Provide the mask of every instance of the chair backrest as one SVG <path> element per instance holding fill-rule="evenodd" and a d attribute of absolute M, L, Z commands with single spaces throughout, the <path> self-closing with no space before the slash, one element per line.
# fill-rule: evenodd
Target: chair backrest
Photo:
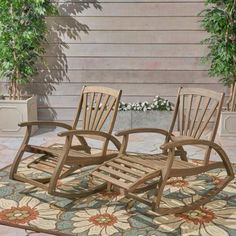
<path fill-rule="evenodd" d="M 180 135 L 185 136 L 192 137 L 197 139 L 201 138 L 203 133 L 210 124 L 212 128 L 210 133 L 209 131 L 209 140 L 214 141 L 217 130 L 219 123 L 220 115 L 223 103 L 224 97 L 224 93 L 220 93 L 210 90 L 198 88 L 180 88 L 178 94 L 174 113 L 172 123 L 170 129 L 172 133 L 177 123 L 177 131 L 179 131 Z"/>
<path fill-rule="evenodd" d="M 102 129 L 108 133 L 112 132 L 117 114 L 120 99 L 122 91 L 120 90 L 116 90 L 109 88 L 105 87 L 93 86 L 84 86 L 82 90 L 77 112 L 73 125 L 75 129 L 77 125 L 80 118 L 82 122 L 82 129 L 86 130 L 95 131 L 99 131 L 103 128 L 106 121 L 107 121 L 106 130 Z"/>
<path fill-rule="evenodd" d="M 229 111 L 236 111 L 236 81 L 235 83 L 231 85 L 231 89 L 229 101 L 227 103 L 227 107 Z"/>

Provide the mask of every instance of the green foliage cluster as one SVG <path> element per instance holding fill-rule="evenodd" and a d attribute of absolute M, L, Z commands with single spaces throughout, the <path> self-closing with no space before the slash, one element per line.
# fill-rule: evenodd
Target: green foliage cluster
<path fill-rule="evenodd" d="M 48 0 L 0 0 L 0 72 L 5 76 L 1 76 L 1 78 L 10 80 L 9 93 L 10 97 L 15 99 L 20 97 L 20 85 L 29 83 L 32 76 L 36 73 L 37 69 L 36 64 L 44 52 L 43 44 L 46 40 L 47 27 L 45 18 L 49 15 L 53 15 L 57 14 L 57 8 Z"/>
<path fill-rule="evenodd" d="M 203 60 L 204 63 L 209 62 L 211 66 L 209 70 L 209 75 L 212 77 L 220 77 L 222 81 L 225 85 L 229 85 L 233 84 L 236 80 L 236 0 L 205 0 L 206 5 L 206 9 L 201 12 L 199 16 L 203 16 L 201 23 L 203 28 L 208 32 L 210 36 L 205 40 L 203 42 L 208 44 L 210 50 L 209 53 Z"/>

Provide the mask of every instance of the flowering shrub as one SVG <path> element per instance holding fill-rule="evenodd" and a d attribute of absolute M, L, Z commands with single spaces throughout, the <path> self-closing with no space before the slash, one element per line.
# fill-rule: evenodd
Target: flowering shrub
<path fill-rule="evenodd" d="M 172 105 L 169 101 L 158 96 L 156 96 L 151 103 L 147 102 L 148 101 L 142 102 L 130 103 L 120 102 L 119 109 L 119 111 L 131 111 L 129 110 L 138 111 L 149 111 L 153 110 L 158 111 L 172 111 L 173 103 Z"/>

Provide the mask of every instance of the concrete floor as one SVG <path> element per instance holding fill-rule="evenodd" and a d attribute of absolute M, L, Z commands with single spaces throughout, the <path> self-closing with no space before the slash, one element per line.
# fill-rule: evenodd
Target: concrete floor
<path fill-rule="evenodd" d="M 130 138 L 130 144 L 127 150 L 138 152 L 149 152 L 154 153 L 159 151 L 158 148 L 163 141 L 163 137 L 153 134 L 139 134 L 137 135 L 132 135 Z M 0 138 L 0 169 L 12 163 L 15 156 L 16 152 L 21 144 L 22 138 Z M 40 129 L 32 138 L 30 142 L 39 145 L 49 145 L 53 143 L 63 143 L 64 139 L 57 137 L 56 133 L 62 130 L 50 130 Z M 229 157 L 232 163 L 236 163 L 236 138 L 234 137 L 223 138 L 217 137 L 216 142 L 222 146 L 225 150 Z M 7 236 L 28 236 L 26 235 L 45 236 L 49 234 L 38 233 L 26 231 L 22 229 L 13 228 L 5 226 L 0 225 L 0 235 Z M 188 149 L 189 157 L 192 158 L 200 159 L 202 151 L 198 149 L 189 147 Z M 99 143 L 94 141 L 90 143 L 94 147 L 99 147 Z M 217 159 L 216 154 L 212 152 L 212 159 L 215 160 Z"/>

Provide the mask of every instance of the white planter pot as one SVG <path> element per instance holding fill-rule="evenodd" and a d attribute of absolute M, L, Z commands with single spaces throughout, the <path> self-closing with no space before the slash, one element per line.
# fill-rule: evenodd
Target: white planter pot
<path fill-rule="evenodd" d="M 221 113 L 221 117 L 218 132 L 219 136 L 225 137 L 227 136 L 236 137 L 236 112 L 229 112 L 225 111 Z"/>
<path fill-rule="evenodd" d="M 131 125 L 132 123 L 132 128 L 141 128 L 143 127 L 148 128 L 152 128 L 169 129 L 171 123 L 172 117 L 172 112 L 168 111 L 132 111 L 132 120 Z"/>
<path fill-rule="evenodd" d="M 117 117 L 115 122 L 114 129 L 112 130 L 117 131 L 126 129 L 130 129 L 131 127 L 131 121 L 132 123 L 131 115 L 131 111 L 120 111 L 117 113 Z M 103 129 L 103 131 L 106 131 L 110 124 L 110 116 L 107 121 L 105 123 Z"/>
<path fill-rule="evenodd" d="M 134 128 L 154 128 L 169 129 L 171 123 L 172 117 L 172 112 L 168 111 L 119 111 L 117 115 L 117 118 L 115 123 L 114 130 L 115 131 Z M 104 128 L 104 131 L 107 127 L 109 120 L 110 122 L 109 118 L 107 123 L 106 121 Z"/>
<path fill-rule="evenodd" d="M 25 133 L 25 131 L 26 127 L 22 128 L 18 126 L 19 123 L 25 121 L 30 121 L 37 120 L 37 98 L 38 97 L 34 96 L 26 100 L 0 100 L 0 136 L 3 137 L 23 137 Z M 32 133 L 34 133 L 37 129 L 37 127 L 33 125 Z"/>

